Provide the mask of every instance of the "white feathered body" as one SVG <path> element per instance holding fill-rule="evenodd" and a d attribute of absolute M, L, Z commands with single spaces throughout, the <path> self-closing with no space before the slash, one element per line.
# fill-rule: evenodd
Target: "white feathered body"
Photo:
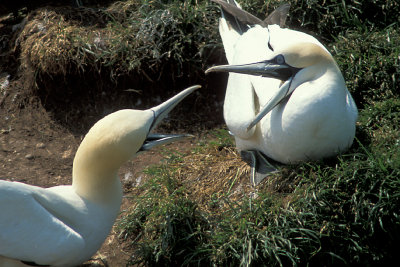
<path fill-rule="evenodd" d="M 119 210 L 121 199 L 115 201 L 111 203 L 95 203 L 84 199 L 77 195 L 71 186 L 58 186 L 46 189 L 17 182 L 0 181 L 0 256 L 54 266 L 75 266 L 90 258 L 101 246 L 111 229 Z M 3 261 L 0 257 L 0 267 Z M 2 259 L 6 262 L 10 260 Z"/>
<path fill-rule="evenodd" d="M 284 163 L 296 163 L 301 161 L 314 160 L 331 156 L 350 147 L 353 141 L 355 133 L 355 124 L 357 117 L 357 108 L 350 94 L 347 89 L 342 75 L 335 62 L 329 69 L 315 69 L 319 74 L 305 82 L 296 85 L 296 81 L 300 75 L 310 76 L 309 72 L 299 72 L 291 85 L 296 87 L 292 94 L 281 102 L 258 123 L 253 129 L 247 130 L 249 123 L 259 111 L 269 100 L 283 83 L 279 79 L 234 73 L 230 73 L 228 81 L 224 105 L 224 117 L 228 127 L 235 137 L 236 145 L 239 150 L 259 150 L 274 160 Z M 228 26 L 223 17 L 220 22 L 220 31 L 229 64 L 234 65 L 258 62 L 270 58 L 274 52 L 268 47 L 271 46 L 274 50 L 298 43 L 314 43 L 327 50 L 317 39 L 305 33 L 281 28 L 277 25 L 269 25 L 268 29 L 260 26 L 254 26 L 241 35 Z"/>

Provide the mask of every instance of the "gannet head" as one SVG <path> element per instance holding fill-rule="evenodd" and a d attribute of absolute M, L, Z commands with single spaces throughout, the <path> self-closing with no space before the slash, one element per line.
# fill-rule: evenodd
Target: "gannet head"
<path fill-rule="evenodd" d="M 271 57 L 265 60 L 259 62 L 239 65 L 222 65 L 212 67 L 206 70 L 206 73 L 213 72 L 231 72 L 259 76 L 280 79 L 282 84 L 277 92 L 272 98 L 260 111 L 250 123 L 247 129 L 249 130 L 253 127 L 284 98 L 289 95 L 301 84 L 314 78 L 324 74 L 328 68 L 333 68 L 340 73 L 336 64 L 330 53 L 317 44 L 316 43 L 298 43 L 294 45 L 289 45 L 275 50 Z"/>
<path fill-rule="evenodd" d="M 279 64 L 285 64 L 290 67 L 295 68 L 298 70 L 319 64 L 330 62 L 335 62 L 329 52 L 319 45 L 318 44 L 306 42 L 307 43 L 298 43 L 294 45 L 290 45 L 276 50 L 272 59 L 268 61 L 275 60 Z M 284 62 L 281 62 L 283 58 Z"/>
<path fill-rule="evenodd" d="M 153 147 L 175 141 L 188 136 L 184 134 L 167 135 L 155 134 L 150 133 L 162 119 L 166 117 L 171 110 L 182 100 L 201 86 L 192 86 L 176 95 L 162 104 L 147 110 L 138 110 L 128 109 L 117 111 L 108 115 L 94 124 L 86 135 L 78 149 L 73 164 L 73 186 L 79 195 L 88 196 L 92 192 L 95 183 L 101 183 L 107 186 L 106 182 L 100 180 L 109 179 L 106 177 L 116 177 L 118 170 L 122 164 L 131 159 L 139 152 L 148 150 Z"/>
<path fill-rule="evenodd" d="M 266 77 L 275 78 L 286 81 L 293 77 L 302 69 L 321 63 L 334 62 L 332 56 L 319 45 L 312 43 L 301 43 L 294 45 L 290 45 L 280 49 L 276 49 L 269 59 L 254 63 L 235 65 L 221 65 L 212 67 L 206 70 L 206 73 L 213 72 L 232 72 Z"/>

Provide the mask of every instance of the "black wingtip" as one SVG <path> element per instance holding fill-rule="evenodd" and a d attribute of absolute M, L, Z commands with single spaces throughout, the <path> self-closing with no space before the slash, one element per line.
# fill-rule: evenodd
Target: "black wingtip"
<path fill-rule="evenodd" d="M 251 14 L 245 11 L 236 5 L 236 2 L 231 0 L 232 1 L 216 0 L 210 0 L 220 5 L 222 9 L 223 16 L 227 21 L 236 31 L 240 33 L 244 33 L 250 26 L 255 25 L 260 25 L 265 27 L 267 24 L 263 21 Z"/>
<path fill-rule="evenodd" d="M 277 8 L 269 15 L 267 17 L 264 21 L 267 25 L 271 25 L 276 24 L 280 26 L 280 27 L 284 27 L 285 25 L 288 14 L 289 13 L 290 5 L 289 3 L 286 3 L 281 5 Z"/>

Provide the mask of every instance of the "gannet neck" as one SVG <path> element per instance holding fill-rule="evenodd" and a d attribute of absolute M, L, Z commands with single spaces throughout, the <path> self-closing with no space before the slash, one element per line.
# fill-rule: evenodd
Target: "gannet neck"
<path fill-rule="evenodd" d="M 222 5 L 222 17 L 219 24 L 219 30 L 229 65 L 211 67 L 206 72 L 229 72 L 229 76 L 224 103 L 224 118 L 229 129 L 235 137 L 238 150 L 257 150 L 277 161 L 284 163 L 294 163 L 332 156 L 348 148 L 354 139 L 357 110 L 355 103 L 347 89 L 343 76 L 329 51 L 314 37 L 305 33 L 282 28 L 289 7 L 284 5 L 265 20 L 266 26 L 261 23 L 253 26 L 255 20 L 238 10 L 239 6 L 233 3 L 235 7 L 230 7 L 218 0 L 212 0 Z"/>
<path fill-rule="evenodd" d="M 322 79 L 319 81 L 325 85 L 320 87 L 321 89 L 330 87 L 329 84 L 335 84 L 334 88 L 346 90 L 345 81 L 337 64 L 330 53 L 318 45 L 311 43 L 304 43 L 287 48 L 282 53 L 287 64 L 300 69 L 293 78 L 291 86 L 291 90 L 294 90 L 304 83 L 308 83 Z M 280 54 L 279 50 L 276 54 Z"/>
<path fill-rule="evenodd" d="M 237 74 L 231 73 L 229 78 L 226 92 L 225 96 L 224 107 L 223 112 L 225 121 L 230 131 L 237 137 L 244 139 L 248 139 L 253 137 L 255 129 L 248 129 L 249 122 L 254 116 L 257 112 L 258 104 L 258 100 L 256 95 L 252 87 L 251 88 L 250 80 L 243 79 Z M 236 88 L 240 88 L 244 90 L 236 90 Z"/>
<path fill-rule="evenodd" d="M 73 180 L 72 185 L 78 195 L 93 200 L 107 199 L 108 196 L 114 196 L 119 199 L 122 195 L 120 187 L 120 182 L 117 174 L 118 170 L 123 163 L 133 158 L 145 140 L 153 121 L 153 112 L 150 110 L 141 111 L 137 110 L 120 110 L 105 117 L 97 122 L 88 132 L 78 149 L 74 159 L 73 168 Z"/>
<path fill-rule="evenodd" d="M 73 168 L 73 180 L 72 185 L 77 194 L 83 197 L 97 201 L 101 200 L 105 200 L 109 201 L 109 197 L 114 196 L 115 199 L 121 199 L 122 196 L 120 182 L 118 179 L 117 173 L 122 164 L 131 159 L 140 151 L 147 150 L 152 147 L 177 140 L 188 135 L 149 135 L 149 133 L 177 104 L 194 91 L 202 86 L 196 85 L 184 90 L 163 103 L 145 111 L 128 109 L 118 111 L 111 114 L 98 121 L 89 131 L 86 135 L 78 149 L 74 159 Z M 150 141 L 145 143 L 148 136 Z"/>
<path fill-rule="evenodd" d="M 147 150 L 158 145 L 174 141 L 186 136 L 177 134 L 171 135 L 150 134 L 149 131 L 154 128 L 161 119 L 165 117 L 172 108 L 200 86 L 193 86 L 181 92 L 157 107 L 143 111 L 135 110 L 120 110 L 109 115 L 100 120 L 89 130 L 78 149 L 75 156 L 73 166 L 73 179 L 72 186 L 64 185 L 47 188 L 42 188 L 17 182 L 5 181 L 0 180 L 0 266 L 26 266 L 22 261 L 45 266 L 77 266 L 91 257 L 101 246 L 110 231 L 119 211 L 122 199 L 122 187 L 117 174 L 121 165 L 132 158 L 140 151 Z"/>

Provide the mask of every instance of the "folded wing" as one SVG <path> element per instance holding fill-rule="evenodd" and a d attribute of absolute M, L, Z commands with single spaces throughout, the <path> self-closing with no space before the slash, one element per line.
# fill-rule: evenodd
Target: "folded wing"
<path fill-rule="evenodd" d="M 54 214 L 54 207 L 50 208 L 46 207 L 48 201 L 60 202 L 60 197 L 48 190 L 37 187 L 15 182 L 0 181 L 0 255 L 6 257 L 32 262 L 39 264 L 62 264 L 62 260 L 66 255 L 70 256 L 77 255 L 85 246 L 84 238 L 70 227 L 65 219 L 68 216 L 64 215 L 64 222 L 60 215 Z"/>

